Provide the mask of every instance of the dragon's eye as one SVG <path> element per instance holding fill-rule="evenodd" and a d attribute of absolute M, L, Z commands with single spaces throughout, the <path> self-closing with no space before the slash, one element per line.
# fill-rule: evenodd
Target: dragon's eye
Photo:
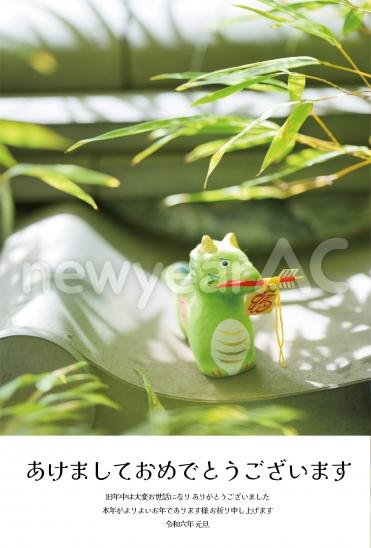
<path fill-rule="evenodd" d="M 220 264 L 223 267 L 228 267 L 230 265 L 230 261 L 226 259 L 225 259 L 221 261 Z"/>

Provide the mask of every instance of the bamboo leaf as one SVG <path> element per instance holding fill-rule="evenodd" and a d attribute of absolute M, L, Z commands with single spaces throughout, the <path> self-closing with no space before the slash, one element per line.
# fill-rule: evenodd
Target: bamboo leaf
<path fill-rule="evenodd" d="M 148 402 L 150 414 L 157 411 L 164 411 L 164 408 L 161 403 L 151 384 L 145 374 L 140 370 L 136 369 L 137 374 L 140 376 L 143 382 L 145 389 L 147 393 Z"/>
<path fill-rule="evenodd" d="M 291 150 L 295 142 L 296 136 L 299 130 L 311 112 L 313 107 L 313 103 L 306 102 L 297 105 L 294 107 L 292 112 L 282 127 L 277 133 L 272 142 L 264 159 L 259 173 L 261 173 L 273 163 L 278 161 L 285 157 Z"/>
<path fill-rule="evenodd" d="M 248 89 L 260 91 L 283 91 L 287 89 L 287 85 L 274 77 L 283 73 L 273 73 L 270 79 L 265 75 L 245 80 L 238 84 L 228 86 L 217 91 L 209 94 L 198 99 L 192 103 L 192 106 L 199 106 L 199 105 L 217 101 L 240 91 L 244 89 Z"/>
<path fill-rule="evenodd" d="M 99 209 L 93 198 L 80 187 L 75 183 L 66 177 L 60 174 L 53 174 L 41 174 L 37 177 L 43 181 L 50 186 L 83 201 L 88 204 L 95 209 Z"/>
<path fill-rule="evenodd" d="M 98 209 L 92 197 L 79 187 L 76 183 L 114 187 L 119 186 L 120 182 L 112 176 L 79 166 L 67 164 L 17 164 L 7 170 L 6 175 L 9 179 L 20 175 L 38 178 L 50 186 L 75 197 L 87 203 L 95 209 Z"/>
<path fill-rule="evenodd" d="M 199 76 L 183 84 L 176 89 L 180 91 L 196 87 L 214 84 L 233 85 L 243 84 L 243 82 L 253 78 L 264 76 L 272 75 L 300 67 L 320 64 L 319 60 L 313 57 L 307 56 L 295 56 L 275 59 L 222 69 L 207 73 L 203 73 Z"/>
<path fill-rule="evenodd" d="M 234 7 L 240 8 L 254 13 L 258 15 L 262 16 L 275 22 L 281 24 L 290 23 L 289 19 L 274 14 L 273 11 L 275 10 L 269 11 L 265 11 L 257 8 L 239 4 L 234 4 Z"/>
<path fill-rule="evenodd" d="M 86 372 L 87 362 L 80 362 L 48 373 L 33 375 L 29 374 L 20 376 L 0 388 L 0 434 L 55 434 L 72 432 L 71 426 L 75 420 L 80 418 L 79 411 L 99 405 L 116 409 L 117 405 L 103 394 L 98 393 L 95 391 L 105 387 L 96 376 Z M 31 387 L 35 389 L 20 403 L 11 404 L 11 400 L 17 391 Z M 85 429 L 84 425 L 76 425 L 74 433 L 82 433 Z M 62 430 L 57 425 L 61 422 L 65 423 Z M 41 426 L 46 424 L 50 425 L 47 429 Z"/>
<path fill-rule="evenodd" d="M 288 87 L 286 83 L 282 81 L 275 78 L 266 78 L 265 80 L 260 83 L 252 85 L 251 85 L 249 89 L 259 91 L 265 91 L 282 92 L 287 91 Z"/>
<path fill-rule="evenodd" d="M 172 132 L 165 135 L 153 143 L 148 147 L 142 151 L 136 154 L 131 161 L 132 165 L 137 165 L 145 159 L 156 152 L 168 143 L 173 140 L 180 136 L 182 132 L 177 130 L 176 132 Z"/>
<path fill-rule="evenodd" d="M 42 404 L 48 405 L 52 403 L 71 400 L 75 399 L 79 397 L 83 398 L 86 393 L 90 394 L 96 391 L 107 387 L 98 380 L 82 384 L 71 386 L 74 384 L 69 377 L 68 380 L 68 386 L 72 387 L 69 389 L 65 389 L 61 391 L 53 393 L 48 393 L 40 398 L 38 401 Z"/>
<path fill-rule="evenodd" d="M 362 23 L 365 14 L 354 9 L 350 9 L 345 17 L 342 32 L 345 37 L 354 31 L 358 30 Z"/>
<path fill-rule="evenodd" d="M 66 380 L 68 375 L 72 372 L 73 373 L 78 370 L 87 368 L 88 364 L 84 360 L 71 365 L 55 370 L 50 373 L 38 375 L 35 384 L 37 390 L 43 393 L 48 391 L 52 389 L 52 388 L 61 384 L 66 384 Z"/>
<path fill-rule="evenodd" d="M 93 198 L 82 189 L 78 185 L 61 173 L 57 171 L 55 171 L 49 166 L 26 164 L 16 164 L 15 166 L 9 169 L 6 173 L 7 177 L 10 178 L 20 175 L 28 176 L 37 178 L 54 188 L 77 198 L 87 203 L 95 209 L 97 209 L 97 206 Z"/>
<path fill-rule="evenodd" d="M 271 141 L 275 135 L 277 130 L 271 130 L 254 135 L 247 135 L 229 147 L 227 152 L 232 152 L 238 150 L 244 150 L 265 144 Z M 213 141 L 210 141 L 197 146 L 186 156 L 186 161 L 191 162 L 211 156 L 213 154 L 226 143 L 226 140 L 217 140 Z"/>
<path fill-rule="evenodd" d="M 279 24 L 287 24 L 296 29 L 306 33 L 314 35 L 330 43 L 336 47 L 339 43 L 337 38 L 333 32 L 330 29 L 323 25 L 310 19 L 298 10 L 287 4 L 283 4 L 275 0 L 260 0 L 258 1 L 274 9 L 267 12 L 259 9 L 259 14 L 267 18 L 275 20 Z M 258 11 L 245 5 L 237 5 L 237 7 L 251 11 Z M 286 15 L 286 17 L 276 16 L 276 12 Z"/>
<path fill-rule="evenodd" d="M 97 389 L 102 388 L 98 382 L 97 386 L 93 386 L 89 387 L 90 392 L 86 393 L 77 389 L 69 390 L 56 393 L 45 396 L 39 400 L 41 404 L 50 405 L 51 403 L 60 402 L 73 401 L 78 399 L 82 402 L 86 402 L 90 404 L 97 405 L 101 405 L 115 409 L 119 409 L 119 406 L 103 394 L 92 392 Z"/>
<path fill-rule="evenodd" d="M 63 402 L 55 405 L 50 405 L 43 407 L 39 406 L 34 410 L 27 413 L 20 412 L 18 410 L 17 414 L 23 415 L 22 422 L 27 423 L 33 423 L 42 424 L 62 421 L 74 419 L 77 419 L 81 416 L 73 412 L 80 411 L 85 408 L 91 407 L 92 406 L 78 399 L 74 401 Z"/>
<path fill-rule="evenodd" d="M 199 115 L 166 119 L 161 119 L 137 124 L 99 135 L 98 136 L 75 143 L 69 150 L 73 150 L 91 142 L 112 139 L 150 132 L 156 137 L 161 138 L 165 136 L 181 130 L 181 135 L 191 135 L 207 133 L 236 133 L 245 127 L 246 123 L 246 118 L 239 116 L 218 116 L 210 114 Z"/>
<path fill-rule="evenodd" d="M 289 96 L 291 101 L 296 101 L 300 99 L 305 88 L 306 80 L 305 76 L 301 74 L 297 73 L 290 73 L 288 79 L 288 84 Z"/>
<path fill-rule="evenodd" d="M 211 93 L 196 100 L 192 103 L 192 106 L 197 106 L 208 103 L 216 101 L 229 96 L 240 91 L 245 88 L 245 83 L 240 84 L 232 85 L 221 89 L 215 92 Z M 258 81 L 260 79 L 255 79 Z"/>
<path fill-rule="evenodd" d="M 118 410 L 119 409 L 119 405 L 114 402 L 109 398 L 106 395 L 97 393 L 91 393 L 89 394 L 80 394 L 79 397 L 80 397 L 82 401 L 86 402 L 90 405 L 94 405 L 94 406 L 98 405 L 111 408 L 112 409 Z"/>
<path fill-rule="evenodd" d="M 344 155 L 371 157 L 371 153 L 367 147 L 346 145 L 332 151 L 321 151 L 308 148 L 287 157 L 286 161 L 287 167 L 268 175 L 259 176 L 242 182 L 241 184 L 214 190 L 191 193 L 174 194 L 165 198 L 164 205 L 170 207 L 180 204 L 202 202 L 211 202 L 245 200 L 268 198 L 282 198 L 282 190 L 272 186 L 265 187 L 261 190 L 252 192 L 252 188 L 281 180 L 286 177 L 302 170 L 331 160 Z"/>
<path fill-rule="evenodd" d="M 217 117 L 209 116 L 207 119 L 193 123 L 187 123 L 175 130 L 158 129 L 151 133 L 151 138 L 157 139 L 154 143 L 136 155 L 132 160 L 132 164 L 136 165 L 161 148 L 171 141 L 181 136 L 191 136 L 196 134 L 201 135 L 206 134 L 229 133 L 236 134 L 244 128 L 250 119 L 231 117 Z M 276 125 L 268 122 L 263 126 L 256 128 L 258 132 L 264 131 L 265 132 Z"/>
<path fill-rule="evenodd" d="M 16 163 L 15 159 L 9 150 L 6 146 L 0 143 L 0 165 L 2 165 L 7 168 L 10 167 Z"/>
<path fill-rule="evenodd" d="M 187 72 L 181 73 L 170 73 L 157 76 L 152 79 L 178 79 L 191 80 L 195 83 L 190 87 L 195 87 L 196 85 L 196 78 L 199 83 L 197 85 L 202 86 L 211 84 L 207 80 L 212 74 L 212 84 L 219 84 L 228 86 L 241 84 L 244 80 L 243 74 L 240 74 L 239 70 L 252 65 L 244 65 L 241 67 L 233 67 L 216 71 L 209 73 L 204 72 L 192 73 Z M 276 84 L 284 85 L 284 83 L 277 81 Z M 179 86 L 176 90 L 181 91 L 182 86 Z"/>
<path fill-rule="evenodd" d="M 305 0 L 307 1 L 296 2 L 290 3 L 290 8 L 295 9 L 301 9 L 303 8 L 307 10 L 317 10 L 317 9 L 329 6 L 334 6 L 332 5 L 338 6 L 339 4 L 339 0 L 313 0 L 315 1 Z M 341 3 L 342 0 L 340 0 Z"/>
<path fill-rule="evenodd" d="M 244 89 L 256 89 L 260 87 L 256 84 L 267 82 L 270 89 L 278 90 L 285 89 L 284 83 L 274 79 L 274 77 L 282 73 L 271 73 L 272 78 L 267 79 L 266 75 L 256 77 L 244 80 L 240 83 L 235 85 L 228 86 L 217 91 L 209 94 L 198 99 L 192 103 L 192 106 L 196 106 L 207 103 L 216 101 L 229 96 L 240 91 Z"/>
<path fill-rule="evenodd" d="M 91 373 L 69 373 L 68 376 L 68 382 L 71 383 L 85 383 L 84 386 L 90 382 L 91 381 L 96 381 L 97 379 L 96 375 L 95 375 Z M 63 377 L 61 377 L 62 381 Z M 85 365 L 85 362 L 81 362 L 84 363 Z M 67 383 L 62 383 L 65 384 Z"/>
<path fill-rule="evenodd" d="M 30 123 L 8 120 L 0 120 L 0 142 L 7 145 L 23 148 L 41 149 L 63 150 L 70 144 L 69 140 L 59 135 L 50 129 L 42 126 Z"/>
<path fill-rule="evenodd" d="M 18 390 L 25 387 L 30 386 L 35 382 L 36 376 L 31 374 L 26 374 L 15 378 L 15 379 L 0 387 L 0 403 L 10 400 L 16 392 Z"/>
<path fill-rule="evenodd" d="M 241 122 L 242 118 L 206 115 L 199 115 L 166 119 L 160 119 L 141 123 L 121 128 L 87 139 L 79 141 L 71 146 L 67 152 L 72 151 L 86 144 L 99 141 L 119 138 L 129 136 L 152 132 L 158 130 L 169 130 L 174 131 L 182 127 L 192 128 L 196 131 L 198 128 L 202 128 L 204 124 L 210 126 L 221 124 L 229 125 L 235 123 L 237 119 Z"/>
<path fill-rule="evenodd" d="M 187 406 L 169 410 L 165 413 L 159 413 L 154 416 L 150 425 L 146 424 L 136 427 L 132 434 L 171 435 L 265 435 L 273 434 L 294 435 L 298 432 L 288 423 L 301 420 L 306 415 L 294 409 L 272 406 L 266 407 L 260 413 L 260 409 L 246 409 L 241 406 L 233 405 L 213 405 L 211 406 Z"/>
<path fill-rule="evenodd" d="M 359 157 L 363 159 L 371 158 L 371 152 L 368 147 L 362 146 L 345 145 L 341 146 L 339 145 L 336 150 L 328 151 L 322 151 L 309 148 L 304 149 L 297 153 L 292 154 L 286 158 L 285 162 L 288 167 L 294 167 L 296 171 L 305 168 L 320 164 L 341 156 L 348 155 L 354 157 Z"/>
<path fill-rule="evenodd" d="M 180 79 L 178 80 L 184 79 L 186 80 L 195 78 L 203 74 L 201 73 L 203 72 L 195 72 L 185 71 L 187 72 L 173 73 L 165 73 L 156 75 L 151 77 L 150 80 L 154 81 L 172 79 Z"/>
<path fill-rule="evenodd" d="M 242 138 L 246 136 L 254 127 L 259 126 L 263 122 L 270 118 L 274 112 L 286 105 L 284 102 L 283 104 L 273 107 L 269 109 L 259 117 L 247 124 L 245 128 L 237 134 L 227 141 L 213 154 L 210 160 L 208 169 L 204 184 L 204 188 L 206 188 L 208 180 L 210 176 L 220 162 L 226 152 L 238 142 Z"/>
<path fill-rule="evenodd" d="M 114 177 L 97 171 L 76 165 L 66 164 L 53 164 L 44 166 L 51 169 L 54 172 L 65 176 L 77 183 L 93 185 L 105 186 L 113 188 L 120 186 L 120 181 Z"/>

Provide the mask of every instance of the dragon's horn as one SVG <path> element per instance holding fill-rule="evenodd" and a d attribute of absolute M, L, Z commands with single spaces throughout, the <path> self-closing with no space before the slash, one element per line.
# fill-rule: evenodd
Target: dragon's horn
<path fill-rule="evenodd" d="M 204 252 L 212 253 L 218 250 L 213 240 L 210 236 L 206 235 L 205 234 L 202 238 L 201 243 L 201 250 Z"/>
<path fill-rule="evenodd" d="M 226 235 L 223 240 L 224 241 L 225 241 L 232 246 L 236 248 L 240 249 L 235 233 L 231 232 L 227 234 Z"/>

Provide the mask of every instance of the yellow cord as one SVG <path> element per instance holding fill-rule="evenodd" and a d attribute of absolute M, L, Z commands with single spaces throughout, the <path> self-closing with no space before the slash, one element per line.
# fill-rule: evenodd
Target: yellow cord
<path fill-rule="evenodd" d="M 286 368 L 287 365 L 285 360 L 283 351 L 284 337 L 284 331 L 282 313 L 281 301 L 280 296 L 280 292 L 279 287 L 276 292 L 275 303 L 276 307 L 275 312 L 275 328 L 277 341 L 279 349 L 279 358 L 278 363 L 282 368 Z"/>
<path fill-rule="evenodd" d="M 283 350 L 284 340 L 284 330 L 282 312 L 281 302 L 280 295 L 280 276 L 276 276 L 272 277 L 263 279 L 265 283 L 264 290 L 273 291 L 275 292 L 275 327 L 276 337 L 279 349 L 279 357 L 278 362 L 280 367 L 286 368 L 287 366 L 284 356 Z"/>

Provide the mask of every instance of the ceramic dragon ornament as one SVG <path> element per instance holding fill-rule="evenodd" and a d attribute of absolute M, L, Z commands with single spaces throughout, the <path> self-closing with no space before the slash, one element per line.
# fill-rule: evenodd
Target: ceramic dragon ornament
<path fill-rule="evenodd" d="M 171 289 L 177 292 L 178 314 L 180 325 L 190 346 L 200 370 L 204 375 L 212 377 L 229 377 L 251 369 L 255 363 L 254 334 L 250 315 L 269 312 L 276 306 L 276 330 L 280 351 L 279 361 L 281 365 L 285 366 L 282 349 L 283 339 L 283 328 L 280 303 L 280 288 L 293 286 L 298 277 L 293 269 L 282 271 L 279 276 L 271 278 L 262 278 L 247 256 L 240 248 L 234 233 L 228 233 L 222 241 L 214 240 L 208 235 L 203 236 L 201 242 L 191 251 L 189 264 L 183 262 L 172 265 L 166 270 L 165 278 Z"/>

